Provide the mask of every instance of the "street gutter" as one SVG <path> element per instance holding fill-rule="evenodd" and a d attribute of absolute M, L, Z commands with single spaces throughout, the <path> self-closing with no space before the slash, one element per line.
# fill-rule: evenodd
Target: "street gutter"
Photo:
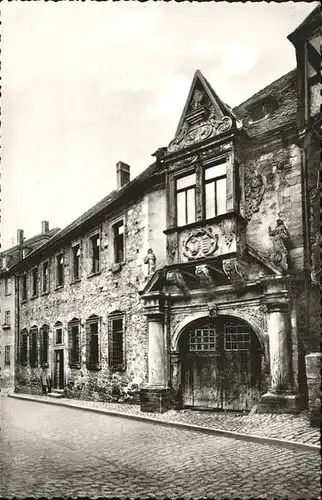
<path fill-rule="evenodd" d="M 263 444 L 276 445 L 287 448 L 298 449 L 305 451 L 309 451 L 320 452 L 320 446 L 281 439 L 257 436 L 255 435 L 242 433 L 234 431 L 230 431 L 209 427 L 205 427 L 186 423 L 171 421 L 165 421 L 155 418 L 124 413 L 106 409 L 94 408 L 86 407 L 71 403 L 66 403 L 63 399 L 43 400 L 33 397 L 32 395 L 11 393 L 7 395 L 8 397 L 27 401 L 31 401 L 39 403 L 60 406 L 97 413 L 109 415 L 115 417 L 125 418 L 163 426 L 169 426 L 197 432 L 201 432 L 209 434 L 220 435 L 224 437 L 231 438 L 239 440 L 255 442 Z"/>

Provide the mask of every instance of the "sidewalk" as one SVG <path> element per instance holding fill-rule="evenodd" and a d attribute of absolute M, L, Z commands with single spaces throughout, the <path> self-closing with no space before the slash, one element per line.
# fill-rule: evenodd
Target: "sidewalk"
<path fill-rule="evenodd" d="M 246 414 L 234 412 L 210 412 L 190 410 L 171 410 L 162 414 L 158 414 L 141 412 L 139 405 L 135 405 L 78 400 L 74 399 L 53 399 L 47 396 L 30 395 L 19 393 L 8 395 L 14 398 L 64 406 L 143 420 L 166 425 L 174 425 L 195 430 L 224 434 L 228 437 L 233 437 L 241 439 L 248 439 L 287 445 L 295 444 L 308 449 L 319 449 L 320 439 L 319 429 L 310 427 L 307 411 L 298 415 L 280 414 Z"/>

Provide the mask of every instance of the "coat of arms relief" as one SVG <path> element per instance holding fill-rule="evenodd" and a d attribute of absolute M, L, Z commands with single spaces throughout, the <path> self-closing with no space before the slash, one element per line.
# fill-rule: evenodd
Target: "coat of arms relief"
<path fill-rule="evenodd" d="M 192 230 L 189 234 L 187 238 L 183 242 L 183 256 L 187 258 L 189 262 L 197 259 L 209 257 L 213 255 L 218 249 L 218 241 L 219 237 L 218 234 L 213 234 L 212 228 L 200 228 Z"/>

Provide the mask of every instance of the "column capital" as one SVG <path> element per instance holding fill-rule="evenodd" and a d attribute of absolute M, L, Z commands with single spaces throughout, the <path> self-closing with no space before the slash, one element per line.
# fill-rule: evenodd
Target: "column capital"
<path fill-rule="evenodd" d="M 267 310 L 268 313 L 273 312 L 285 312 L 288 310 L 289 302 L 288 300 L 284 300 L 273 298 L 269 299 L 268 299 L 263 302 L 263 305 L 266 306 Z"/>
<path fill-rule="evenodd" d="M 164 318 L 164 295 L 156 293 L 150 293 L 152 294 L 147 294 L 143 297 L 144 303 L 144 313 L 149 319 L 158 321 L 162 321 Z"/>

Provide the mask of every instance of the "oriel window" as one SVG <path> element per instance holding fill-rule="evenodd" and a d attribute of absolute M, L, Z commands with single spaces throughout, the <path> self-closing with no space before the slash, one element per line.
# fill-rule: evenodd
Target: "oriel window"
<path fill-rule="evenodd" d="M 91 273 L 98 273 L 100 270 L 100 238 L 98 234 L 96 234 L 90 238 L 91 254 Z"/>
<path fill-rule="evenodd" d="M 226 162 L 206 168 L 204 173 L 205 193 L 205 214 L 207 219 L 222 214 L 226 212 Z"/>
<path fill-rule="evenodd" d="M 114 263 L 120 263 L 124 262 L 124 224 L 123 219 L 112 226 L 113 230 L 113 234 L 114 254 Z"/>
<path fill-rule="evenodd" d="M 32 296 L 34 297 L 38 295 L 38 267 L 36 267 L 32 269 Z"/>
<path fill-rule="evenodd" d="M 77 244 L 72 247 L 73 272 L 73 280 L 77 280 L 80 279 L 80 259 L 81 255 L 80 244 Z"/>
<path fill-rule="evenodd" d="M 58 287 L 63 285 L 64 283 L 64 260 L 62 252 L 61 254 L 57 255 L 56 258 L 56 286 Z"/>
<path fill-rule="evenodd" d="M 176 202 L 177 224 L 179 226 L 183 226 L 190 223 L 194 222 L 196 219 L 195 194 L 196 188 L 196 175 L 197 174 L 193 173 L 184 177 L 181 177 L 176 180 Z"/>

